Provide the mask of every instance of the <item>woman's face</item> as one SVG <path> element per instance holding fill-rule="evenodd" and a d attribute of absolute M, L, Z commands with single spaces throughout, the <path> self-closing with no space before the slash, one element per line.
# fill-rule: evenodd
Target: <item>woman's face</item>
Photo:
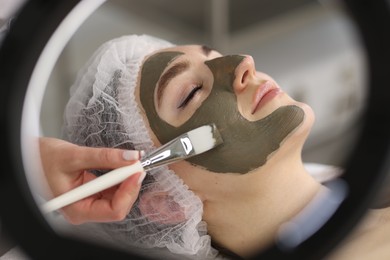
<path fill-rule="evenodd" d="M 314 117 L 304 115 L 311 114 L 311 110 L 307 105 L 297 102 L 287 95 L 269 75 L 256 70 L 252 56 L 236 55 L 222 56 L 220 53 L 205 46 L 195 45 L 188 45 L 165 49 L 151 55 L 144 62 L 140 75 L 139 88 L 140 102 L 153 132 L 161 143 L 165 143 L 183 133 L 205 124 L 215 123 L 220 131 L 224 142 L 221 146 L 188 160 L 193 163 L 215 172 L 225 172 L 246 173 L 265 164 L 270 155 L 278 149 L 285 139 L 298 129 L 306 125 L 309 132 Z"/>

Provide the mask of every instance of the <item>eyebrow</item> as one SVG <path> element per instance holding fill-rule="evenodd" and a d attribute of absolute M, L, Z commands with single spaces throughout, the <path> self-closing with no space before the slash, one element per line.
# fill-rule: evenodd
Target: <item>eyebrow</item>
<path fill-rule="evenodd" d="M 168 84 L 171 80 L 179 75 L 188 69 L 190 65 L 189 63 L 190 62 L 185 60 L 177 63 L 170 68 L 164 73 L 161 76 L 157 86 L 157 102 L 158 108 L 160 105 L 162 96 Z M 201 49 L 202 53 L 206 56 L 210 56 L 209 55 L 214 49 L 209 47 L 205 45 L 201 45 Z"/>

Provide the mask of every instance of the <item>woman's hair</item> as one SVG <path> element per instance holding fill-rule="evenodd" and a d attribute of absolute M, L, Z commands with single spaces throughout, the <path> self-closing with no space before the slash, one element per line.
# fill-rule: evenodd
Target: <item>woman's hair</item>
<path fill-rule="evenodd" d="M 155 148 L 142 117 L 136 99 L 135 94 L 140 68 L 146 56 L 158 50 L 174 46 L 169 42 L 147 35 L 130 35 L 111 40 L 105 43 L 97 50 L 79 73 L 77 78 L 70 91 L 71 96 L 65 110 L 64 119 L 64 138 L 71 142 L 81 145 L 93 147 L 115 147 L 119 148 L 143 150 L 147 153 Z M 211 245 L 211 240 L 207 232 L 206 224 L 202 219 L 203 205 L 199 198 L 167 167 L 162 167 L 149 171 L 143 183 L 139 197 L 133 206 L 131 211 L 123 221 L 103 224 L 99 224 L 110 237 L 120 244 L 135 248 L 165 248 L 172 252 L 189 258 L 206 259 L 216 258 L 218 252 Z"/>

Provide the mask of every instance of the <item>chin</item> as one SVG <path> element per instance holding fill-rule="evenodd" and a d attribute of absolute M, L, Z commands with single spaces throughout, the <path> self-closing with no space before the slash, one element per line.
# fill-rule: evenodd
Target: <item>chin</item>
<path fill-rule="evenodd" d="M 303 108 L 304 114 L 305 114 L 304 119 L 300 126 L 297 128 L 296 135 L 300 135 L 306 139 L 310 132 L 315 121 L 315 114 L 313 110 L 308 104 L 299 102 L 296 102 L 295 105 L 299 106 L 302 110 Z"/>

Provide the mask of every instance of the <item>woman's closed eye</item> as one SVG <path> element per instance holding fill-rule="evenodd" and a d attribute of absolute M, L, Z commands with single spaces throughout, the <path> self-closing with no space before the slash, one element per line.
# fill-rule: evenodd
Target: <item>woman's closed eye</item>
<path fill-rule="evenodd" d="M 197 84 L 199 85 L 194 85 L 189 93 L 180 103 L 180 105 L 176 108 L 183 108 L 191 101 L 198 91 L 202 89 L 203 85 L 204 84 Z"/>

